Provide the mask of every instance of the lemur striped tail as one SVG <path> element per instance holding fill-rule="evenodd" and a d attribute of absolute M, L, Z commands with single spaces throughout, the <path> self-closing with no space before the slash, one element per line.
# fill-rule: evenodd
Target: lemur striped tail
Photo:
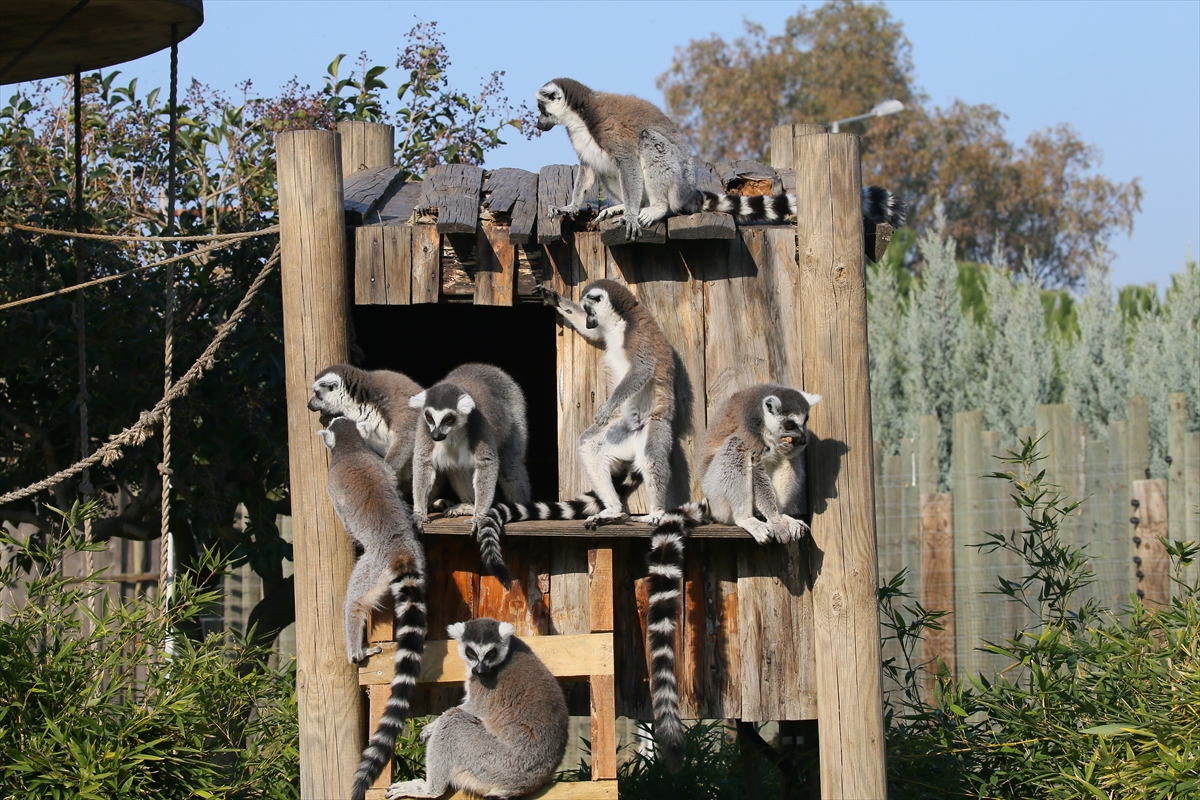
<path fill-rule="evenodd" d="M 701 210 L 722 212 L 731 214 L 740 222 L 765 221 L 771 222 L 780 221 L 796 214 L 796 195 L 787 194 L 756 196 L 741 196 L 700 191 L 703 197 Z M 885 222 L 896 228 L 904 223 L 907 207 L 901 200 L 887 190 L 877 186 L 867 186 L 862 189 L 862 212 L 865 222 L 872 227 Z"/>
<path fill-rule="evenodd" d="M 550 502 L 538 502 L 526 504 L 510 504 L 496 503 L 492 508 L 499 516 L 502 524 L 532 520 L 570 520 L 583 518 L 597 514 L 604 508 L 603 504 L 593 492 L 588 492 L 574 500 Z"/>
<path fill-rule="evenodd" d="M 395 606 L 395 632 L 396 648 L 391 694 L 387 702 L 377 730 L 371 738 L 362 755 L 362 761 L 355 775 L 351 796 L 353 800 L 363 800 L 366 792 L 393 756 L 396 740 L 404 722 L 410 715 L 411 705 L 420 671 L 427 625 L 425 598 L 425 578 L 420 572 L 410 571 L 398 576 L 391 585 Z"/>
<path fill-rule="evenodd" d="M 505 520 L 495 506 L 487 511 L 483 519 L 473 525 L 473 532 L 479 544 L 482 563 L 486 571 L 498 579 L 506 589 L 510 587 L 513 577 L 504 560 L 500 544 L 500 538 Z"/>
<path fill-rule="evenodd" d="M 668 512 L 653 533 L 647 561 L 649 569 L 649 601 L 647 627 L 647 647 L 651 656 L 650 679 L 651 694 L 655 723 L 655 740 L 670 771 L 677 772 L 682 768 L 685 752 L 685 737 L 679 711 L 679 691 L 676 673 L 675 644 L 682 604 L 680 583 L 683 577 L 684 555 L 684 541 L 693 526 L 703 523 L 704 510 L 702 504 L 690 504 Z"/>

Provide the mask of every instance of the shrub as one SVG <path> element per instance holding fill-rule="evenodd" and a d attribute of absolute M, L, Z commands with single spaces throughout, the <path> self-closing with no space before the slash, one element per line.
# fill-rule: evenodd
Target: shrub
<path fill-rule="evenodd" d="M 215 633 L 197 642 L 180 633 L 181 628 L 198 628 L 198 615 L 218 599 L 214 592 L 199 591 L 186 576 L 178 580 L 169 612 L 143 597 L 127 603 L 110 603 L 100 574 L 77 579 L 63 572 L 64 558 L 75 552 L 103 549 L 104 545 L 86 543 L 81 533 L 84 521 L 95 514 L 95 504 L 77 505 L 62 514 L 62 531 L 22 540 L 4 530 L 0 535 L 7 557 L 0 581 L 10 592 L 0 624 L 0 796 L 7 798 L 298 798 L 298 734 L 293 670 L 267 670 L 266 651 Z"/>

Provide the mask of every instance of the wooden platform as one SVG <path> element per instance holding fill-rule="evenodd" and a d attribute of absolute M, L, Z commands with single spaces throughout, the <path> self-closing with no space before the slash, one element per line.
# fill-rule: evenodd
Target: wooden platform
<path fill-rule="evenodd" d="M 611 538 L 649 538 L 654 530 L 646 523 L 626 522 L 602 526 L 596 530 L 587 530 L 581 520 L 529 520 L 509 523 L 505 528 L 504 537 L 561 537 L 606 539 Z M 741 528 L 727 525 L 712 524 L 694 527 L 690 539 L 738 539 L 754 542 L 752 535 Z M 432 519 L 425 527 L 425 535 L 471 535 L 471 522 L 469 517 Z"/>
<path fill-rule="evenodd" d="M 522 796 L 523 800 L 618 800 L 617 780 L 613 780 L 572 782 L 551 784 L 530 794 Z M 451 792 L 442 796 L 441 800 L 480 800 L 479 796 L 463 792 Z M 386 789 L 372 789 L 367 791 L 366 800 L 385 800 Z"/>

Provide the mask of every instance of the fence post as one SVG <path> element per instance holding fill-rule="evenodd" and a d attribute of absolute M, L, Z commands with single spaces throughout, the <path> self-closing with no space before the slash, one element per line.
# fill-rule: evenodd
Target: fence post
<path fill-rule="evenodd" d="M 955 596 L 955 563 L 952 495 L 944 493 L 926 493 L 921 495 L 921 538 L 922 602 L 926 609 L 949 612 L 942 620 L 943 629 L 926 631 L 923 658 L 928 661 L 939 658 L 943 661 L 952 676 L 957 675 Z M 931 676 L 926 683 L 927 689 L 934 683 Z"/>
<path fill-rule="evenodd" d="M 821 795 L 825 798 L 886 797 L 886 785 L 877 589 L 877 564 L 866 311 L 859 137 L 848 134 L 793 135 L 793 148 L 798 204 L 798 250 L 802 287 L 799 316 L 803 339 L 803 387 L 824 397 L 809 421 L 815 436 L 808 450 L 809 494 L 812 509 L 815 638 L 819 717 Z"/>
<path fill-rule="evenodd" d="M 325 487 L 329 453 L 317 435 L 319 421 L 306 407 L 310 386 L 320 368 L 348 360 L 348 284 L 339 135 L 330 131 L 305 130 L 281 133 L 277 138 L 277 153 L 282 256 L 281 260 L 291 505 L 293 514 L 296 611 L 297 699 L 299 716 L 301 797 L 307 800 L 344 797 L 358 765 L 364 718 L 357 671 L 346 659 L 340 621 L 342 601 L 355 553 L 335 514 Z"/>
<path fill-rule="evenodd" d="M 1134 498 L 1139 502 L 1134 511 L 1134 536 L 1140 539 L 1136 546 L 1136 554 L 1141 563 L 1135 563 L 1137 571 L 1137 593 L 1147 607 L 1166 607 L 1170 598 L 1170 582 L 1168 577 L 1169 561 L 1160 537 L 1166 537 L 1168 530 L 1167 505 L 1167 482 L 1161 479 L 1133 481 Z"/>

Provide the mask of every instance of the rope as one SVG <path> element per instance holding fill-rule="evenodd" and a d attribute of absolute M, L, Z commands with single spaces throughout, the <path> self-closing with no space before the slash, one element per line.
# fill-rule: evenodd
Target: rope
<path fill-rule="evenodd" d="M 169 403 L 185 396 L 202 374 L 214 364 L 216 353 L 234 328 L 274 268 L 279 262 L 279 247 L 277 246 L 237 307 L 226 322 L 219 326 L 217 333 L 201 355 L 181 378 L 173 384 L 167 393 L 151 410 L 142 412 L 137 423 L 112 436 L 109 441 L 86 458 L 30 486 L 0 496 L 0 505 L 23 499 L 49 488 L 99 463 L 110 465 L 120 458 L 124 447 L 141 445 L 152 435 L 153 429 L 161 420 L 163 408 Z"/>
<path fill-rule="evenodd" d="M 122 278 L 133 274 L 196 257 L 220 249 L 227 247 L 234 242 L 224 241 L 149 264 L 136 267 L 123 272 L 66 287 L 49 292 L 0 305 L 0 311 L 49 298 L 59 296 Z M 239 236 L 240 240 L 268 233 L 273 233 L 279 230 L 277 225 L 271 228 Z"/>
<path fill-rule="evenodd" d="M 172 406 L 168 401 L 162 411 L 162 462 L 158 468 L 162 476 L 160 522 L 160 589 L 165 614 L 172 596 L 175 573 L 173 540 L 170 532 L 172 429 Z M 169 126 L 167 223 L 166 230 L 168 237 L 174 233 L 175 223 L 174 215 L 176 198 L 176 166 L 177 88 L 178 66 L 177 23 L 171 25 Z M 165 294 L 164 337 L 164 397 L 169 396 L 173 375 L 174 320 L 176 299 L 175 268 L 173 263 L 167 266 Z M 173 651 L 172 640 L 168 638 L 165 649 L 169 655 Z M 175 254 L 175 243 L 166 245 L 170 253 Z"/>
<path fill-rule="evenodd" d="M 170 242 L 235 241 L 279 232 L 280 226 L 276 225 L 254 231 L 233 233 L 177 236 L 141 236 L 86 233 L 44 228 L 17 223 L 0 222 L 0 228 L 5 228 L 38 234 L 104 241 L 119 242 Z"/>

